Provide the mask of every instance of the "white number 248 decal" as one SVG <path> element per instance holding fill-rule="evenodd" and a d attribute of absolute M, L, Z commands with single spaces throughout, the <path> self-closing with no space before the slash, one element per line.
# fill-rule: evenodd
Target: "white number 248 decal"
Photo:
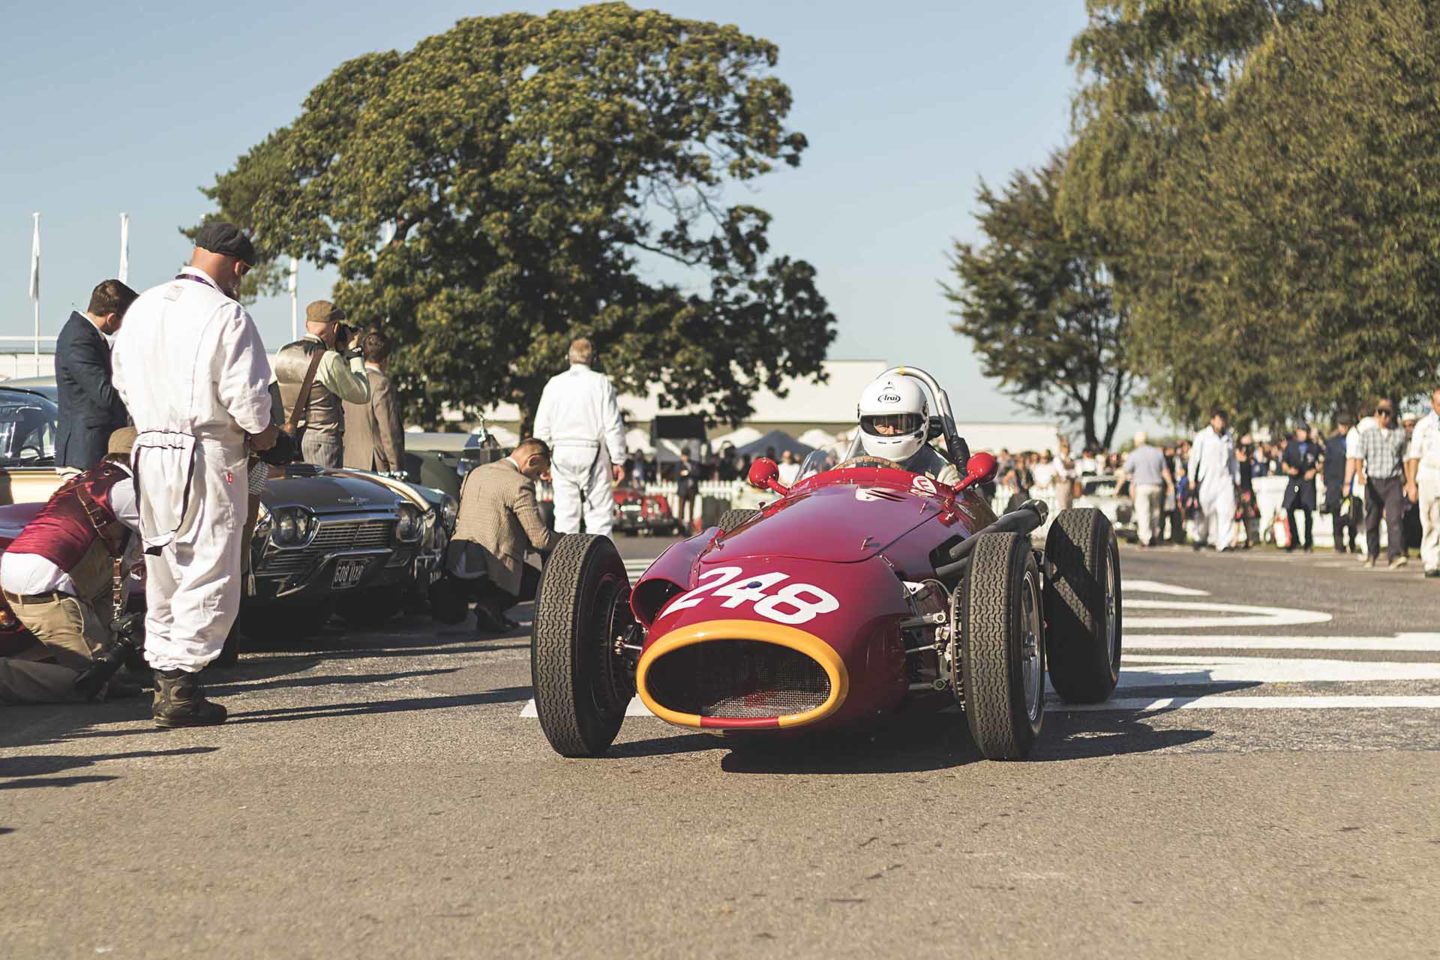
<path fill-rule="evenodd" d="M 749 602 L 757 614 L 781 623 L 793 625 L 806 623 L 821 614 L 838 610 L 841 604 L 833 595 L 813 585 L 802 583 L 791 583 L 774 593 L 766 592 L 789 579 L 789 574 L 769 573 L 745 576 L 741 567 L 718 567 L 701 574 L 700 580 L 704 582 L 673 601 L 665 612 L 686 609 L 697 606 L 706 600 L 723 599 L 722 607 L 733 610 Z"/>

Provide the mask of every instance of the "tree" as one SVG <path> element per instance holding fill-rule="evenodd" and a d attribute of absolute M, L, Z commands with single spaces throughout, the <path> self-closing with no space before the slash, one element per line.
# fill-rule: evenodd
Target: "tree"
<path fill-rule="evenodd" d="M 1136 360 L 1160 372 L 1149 378 L 1153 397 L 1168 413 L 1192 421 L 1216 403 L 1266 423 L 1358 409 L 1376 396 L 1406 397 L 1433 386 L 1440 357 L 1440 244 L 1440 44 L 1435 14 L 1425 2 L 1358 0 L 1297 16 L 1271 29 L 1252 51 L 1212 112 L 1203 136 L 1178 137 L 1160 168 L 1127 261 Z"/>
<path fill-rule="evenodd" d="M 1093 234 L 1066 231 L 1057 208 L 1059 185 L 1066 159 L 1058 154 L 1034 173 L 1017 172 L 999 195 L 982 183 L 979 192 L 979 225 L 987 241 L 982 247 L 956 242 L 950 261 L 957 283 L 945 287 L 945 296 L 955 305 L 956 331 L 972 339 L 986 375 L 994 378 L 1031 410 L 1056 413 L 1081 424 L 1087 446 L 1110 447 L 1125 400 L 1134 386 L 1125 351 L 1127 314 L 1114 306 L 1110 281 Z"/>
<path fill-rule="evenodd" d="M 207 191 L 224 216 L 253 227 L 263 250 L 339 267 L 335 298 L 358 324 L 383 324 L 398 344 L 392 370 L 412 416 L 433 423 L 444 407 L 471 414 L 494 402 L 516 401 L 529 421 L 547 378 L 563 368 L 567 342 L 581 334 L 597 341 L 607 372 L 632 391 L 658 382 L 663 405 L 703 405 L 712 420 L 741 420 L 760 386 L 778 391 L 785 377 L 819 375 L 835 324 L 808 262 L 769 254 L 769 214 L 753 205 L 725 203 L 725 188 L 799 162 L 806 138 L 784 126 L 791 93 L 770 71 L 778 60 L 775 45 L 724 26 L 608 3 L 540 16 L 517 14 L 467 19 L 405 52 L 374 53 L 343 63 L 307 96 L 300 116 L 247 153 Z"/>

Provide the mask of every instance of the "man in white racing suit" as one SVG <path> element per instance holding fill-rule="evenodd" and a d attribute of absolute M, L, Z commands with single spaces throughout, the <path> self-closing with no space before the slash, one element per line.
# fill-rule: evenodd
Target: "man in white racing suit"
<path fill-rule="evenodd" d="M 613 486 L 624 478 L 625 446 L 624 427 L 614 386 L 608 378 L 590 368 L 594 353 L 590 340 L 581 338 L 572 342 L 569 349 L 570 370 L 552 378 L 544 389 L 536 414 L 535 435 L 552 449 L 551 470 L 557 533 L 579 533 L 583 513 L 586 533 L 609 536 L 612 528 Z"/>
<path fill-rule="evenodd" d="M 910 377 L 881 377 L 868 385 L 862 393 L 857 411 L 860 428 L 859 436 L 865 455 L 891 460 L 910 472 L 922 474 L 949 485 L 957 484 L 960 478 L 957 468 L 927 442 L 929 418 L 927 398 L 919 383 Z"/>
<path fill-rule="evenodd" d="M 1234 545 L 1236 494 L 1240 478 L 1233 437 L 1228 432 L 1228 418 L 1225 412 L 1217 409 L 1213 413 L 1211 423 L 1194 438 L 1188 464 L 1188 473 L 1197 488 L 1201 516 L 1197 525 L 1198 538 L 1196 548 L 1207 541 L 1218 551 L 1230 550 Z"/>
<path fill-rule="evenodd" d="M 143 292 L 130 308 L 113 352 L 114 382 L 134 420 L 138 434 L 132 457 L 147 575 L 146 659 L 155 672 L 154 722 L 161 727 L 213 725 L 225 721 L 225 708 L 206 699 L 195 675 L 220 653 L 241 602 L 242 531 L 248 506 L 247 449 L 264 450 L 274 445 L 278 427 L 271 418 L 270 367 L 257 327 L 236 298 L 240 279 L 257 260 L 251 241 L 234 225 L 213 221 L 200 228 L 191 262 L 175 279 Z"/>

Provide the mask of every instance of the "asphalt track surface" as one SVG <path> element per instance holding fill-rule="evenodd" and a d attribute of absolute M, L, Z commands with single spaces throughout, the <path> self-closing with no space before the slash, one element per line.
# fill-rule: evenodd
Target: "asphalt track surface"
<path fill-rule="evenodd" d="M 1420 957 L 1440 953 L 1440 583 L 1408 571 L 1365 571 L 1350 557 L 1263 552 L 1222 556 L 1125 548 L 1127 668 L 1113 709 L 1071 712 L 1051 703 L 1041 744 L 1027 763 L 978 761 L 959 714 L 905 715 L 865 733 L 755 748 L 633 716 L 606 760 L 560 760 L 524 711 L 530 698 L 527 636 L 477 639 L 468 625 L 438 630 L 416 619 L 348 635 L 335 626 L 302 649 L 262 650 L 208 679 L 234 719 L 218 730 L 154 731 L 144 703 L 0 709 L 0 957 L 770 957 L 909 956 Z M 636 569 L 666 544 L 644 539 L 621 542 Z"/>

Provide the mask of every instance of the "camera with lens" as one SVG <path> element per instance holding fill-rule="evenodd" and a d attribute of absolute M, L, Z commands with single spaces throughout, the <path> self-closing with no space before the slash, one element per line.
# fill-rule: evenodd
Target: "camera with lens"
<path fill-rule="evenodd" d="M 114 642 L 78 676 L 74 683 L 74 688 L 78 694 L 87 699 L 94 699 L 101 694 L 106 684 L 124 665 L 131 657 L 140 653 L 144 645 L 144 612 L 136 611 L 120 617 L 113 626 Z"/>
<path fill-rule="evenodd" d="M 352 342 L 355 336 L 353 328 L 343 322 L 336 324 L 336 329 L 334 349 L 343 354 L 349 353 L 352 348 Z"/>

